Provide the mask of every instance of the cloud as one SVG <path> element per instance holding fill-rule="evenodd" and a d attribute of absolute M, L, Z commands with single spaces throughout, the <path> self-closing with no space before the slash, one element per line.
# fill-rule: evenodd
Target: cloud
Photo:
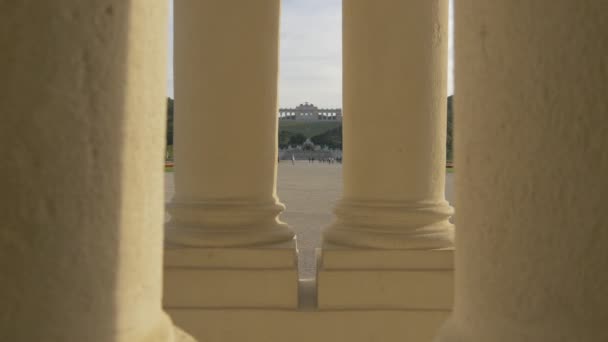
<path fill-rule="evenodd" d="M 284 0 L 282 5 L 279 94 L 280 103 L 281 107 L 292 107 L 306 101 L 314 103 L 319 106 L 337 108 L 341 107 L 342 98 L 341 83 L 342 76 L 341 33 L 341 0 Z"/>
<path fill-rule="evenodd" d="M 341 13 L 341 0 L 282 0 L 282 9 L 280 51 L 279 103 L 281 107 L 292 107 L 307 101 L 322 107 L 337 108 L 342 107 L 342 62 L 341 39 L 342 22 Z M 169 0 L 170 4 L 169 38 L 168 79 L 168 94 L 173 97 L 173 0 Z M 450 31 L 448 73 L 448 93 L 453 94 L 453 49 L 453 1 L 450 1 L 450 18 L 449 27 Z"/>

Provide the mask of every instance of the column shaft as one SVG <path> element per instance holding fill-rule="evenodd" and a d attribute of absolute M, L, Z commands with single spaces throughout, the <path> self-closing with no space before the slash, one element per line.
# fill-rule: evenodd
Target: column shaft
<path fill-rule="evenodd" d="M 459 0 L 455 2 L 456 94 L 456 195 L 459 208 L 456 247 L 456 296 L 454 314 L 437 341 L 547 341 L 608 341 L 608 301 L 608 226 L 604 217 L 606 196 L 608 192 L 607 86 L 608 25 L 605 1 L 576 2 L 543 0 L 531 2 L 504 0 L 490 2 Z"/>
<path fill-rule="evenodd" d="M 276 218 L 283 209 L 276 196 L 278 47 L 280 0 L 249 1 L 181 0 L 175 3 L 175 111 L 175 196 L 169 210 L 172 217 L 167 232 L 169 241 L 180 244 L 200 246 L 231 246 L 284 241 L 292 239 L 293 233 Z"/>
<path fill-rule="evenodd" d="M 343 7 L 344 123 L 344 195 L 336 209 L 337 221 L 325 233 L 326 242 L 367 247 L 406 249 L 445 247 L 450 245 L 451 224 L 447 220 L 453 211 L 444 198 L 445 173 L 447 42 L 448 0 L 412 1 L 380 0 L 376 1 L 344 1 Z"/>
<path fill-rule="evenodd" d="M 174 341 L 173 326 L 161 309 L 161 291 L 163 140 L 166 82 L 166 3 L 162 1 L 134 0 L 92 1 L 66 0 L 35 2 L 3 2 L 0 6 L 0 71 L 4 80 L 0 85 L 0 144 L 4 150 L 0 167 L 0 216 L 2 220 L 0 231 L 0 341 L 86 341 L 91 342 Z"/>

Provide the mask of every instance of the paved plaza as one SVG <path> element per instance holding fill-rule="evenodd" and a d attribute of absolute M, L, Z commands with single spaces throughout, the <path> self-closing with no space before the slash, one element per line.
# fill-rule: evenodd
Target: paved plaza
<path fill-rule="evenodd" d="M 315 271 L 314 257 L 314 248 L 320 246 L 321 236 L 321 230 L 331 223 L 333 205 L 339 197 L 342 190 L 341 173 L 341 164 L 311 163 L 304 161 L 296 161 L 295 166 L 289 161 L 279 162 L 277 189 L 280 200 L 286 205 L 287 209 L 281 216 L 281 220 L 289 224 L 298 236 L 298 247 L 300 251 L 300 264 L 301 276 L 310 277 Z M 173 194 L 173 173 L 165 173 L 165 194 L 166 202 L 170 200 Z M 446 198 L 453 204 L 453 174 L 448 174 L 446 180 Z"/>

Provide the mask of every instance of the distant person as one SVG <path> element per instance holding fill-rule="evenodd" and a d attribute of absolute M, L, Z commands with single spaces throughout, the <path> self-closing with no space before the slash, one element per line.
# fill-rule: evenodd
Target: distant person
<path fill-rule="evenodd" d="M 292 165 L 295 165 L 295 156 L 296 155 L 292 154 L 292 159 L 291 157 L 292 161 Z"/>

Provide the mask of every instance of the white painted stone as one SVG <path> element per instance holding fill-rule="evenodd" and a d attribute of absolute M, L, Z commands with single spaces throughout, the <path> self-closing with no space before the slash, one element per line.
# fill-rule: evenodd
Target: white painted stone
<path fill-rule="evenodd" d="M 353 248 L 328 244 L 323 245 L 322 254 L 322 266 L 327 270 L 369 269 L 380 270 L 402 269 L 415 270 L 449 270 L 453 269 L 453 259 L 454 253 L 453 249 L 421 250 L 402 250 Z"/>
<path fill-rule="evenodd" d="M 290 241 L 295 234 L 276 217 L 285 207 L 278 202 L 276 194 L 276 178 L 278 110 L 277 101 L 280 0 L 250 1 L 246 0 L 220 1 L 179 0 L 174 3 L 175 17 L 175 195 L 168 207 L 171 218 L 167 225 L 167 241 L 187 246 L 228 247 L 275 243 Z"/>
<path fill-rule="evenodd" d="M 454 211 L 445 199 L 445 177 L 447 44 L 448 0 L 412 1 L 379 0 L 375 1 L 343 1 L 344 91 L 344 162 L 343 170 L 344 190 L 342 199 L 335 208 L 336 221 L 325 230 L 322 256 L 319 260 L 317 286 L 317 302 L 319 310 L 360 310 L 368 314 L 376 310 L 407 310 L 411 315 L 402 324 L 416 328 L 417 337 L 400 336 L 400 340 L 428 341 L 441 324 L 431 313 L 446 316 L 453 304 L 453 227 L 449 220 Z M 390 340 L 394 335 L 388 330 L 379 340 Z"/>
<path fill-rule="evenodd" d="M 398 249 L 433 249 L 450 247 L 452 243 L 452 225 L 448 220 L 454 211 L 445 199 L 445 183 L 447 42 L 448 0 L 410 1 L 380 0 L 376 1 L 347 1 L 343 3 L 344 132 L 343 195 L 335 210 L 336 220 L 325 232 L 325 240 L 334 244 L 373 248 Z"/>
<path fill-rule="evenodd" d="M 278 244 L 232 248 L 207 248 L 187 247 L 169 244 L 165 246 L 164 259 L 165 265 L 169 267 L 194 267 L 198 268 L 235 269 L 243 268 L 250 269 L 286 269 L 293 268 L 297 262 L 297 250 L 295 241 Z"/>
<path fill-rule="evenodd" d="M 173 325 L 161 309 L 163 199 L 162 194 L 166 89 L 167 1 L 131 0 L 65 0 L 61 1 L 0 1 L 0 122 L 0 144 L 3 150 L 0 166 L 0 218 L 0 341 L 23 342 L 47 341 L 128 342 L 167 342 L 188 339 L 184 334 L 174 335 Z"/>
<path fill-rule="evenodd" d="M 608 39 L 607 3 L 603 1 L 486 1 L 456 0 L 455 4 L 456 88 L 455 108 L 456 194 L 458 206 L 456 249 L 456 280 L 454 313 L 437 340 L 442 342 L 471 341 L 503 342 L 608 341 L 608 226 L 605 216 L 608 167 Z"/>
<path fill-rule="evenodd" d="M 298 284 L 297 261 L 295 242 L 272 246 L 229 248 L 197 248 L 173 246 L 165 248 L 164 297 L 164 307 L 169 308 L 272 308 L 294 309 L 298 308 Z"/>
<path fill-rule="evenodd" d="M 448 312 L 453 305 L 453 250 L 428 250 L 424 251 L 356 249 L 331 246 L 325 245 L 320 256 L 318 275 L 318 308 L 323 309 L 375 309 L 442 310 Z"/>
<path fill-rule="evenodd" d="M 278 56 L 280 1 L 211 1 L 183 0 L 175 3 L 175 111 L 175 195 L 167 207 L 171 217 L 167 225 L 167 245 L 165 251 L 165 285 L 164 306 L 170 308 L 271 308 L 296 309 L 298 305 L 297 251 L 293 232 L 277 218 L 284 208 L 276 196 L 277 129 L 278 125 L 277 110 Z"/>
<path fill-rule="evenodd" d="M 377 310 L 342 310 L 310 311 L 243 309 L 216 309 L 212 310 L 192 309 L 167 310 L 176 322 L 200 341 L 211 342 L 270 342 L 274 341 L 307 342 L 313 341 L 322 342 L 368 342 L 372 341 L 387 342 L 402 342 L 406 341 L 425 342 L 431 341 L 437 326 L 446 319 L 448 313 L 441 311 Z"/>

